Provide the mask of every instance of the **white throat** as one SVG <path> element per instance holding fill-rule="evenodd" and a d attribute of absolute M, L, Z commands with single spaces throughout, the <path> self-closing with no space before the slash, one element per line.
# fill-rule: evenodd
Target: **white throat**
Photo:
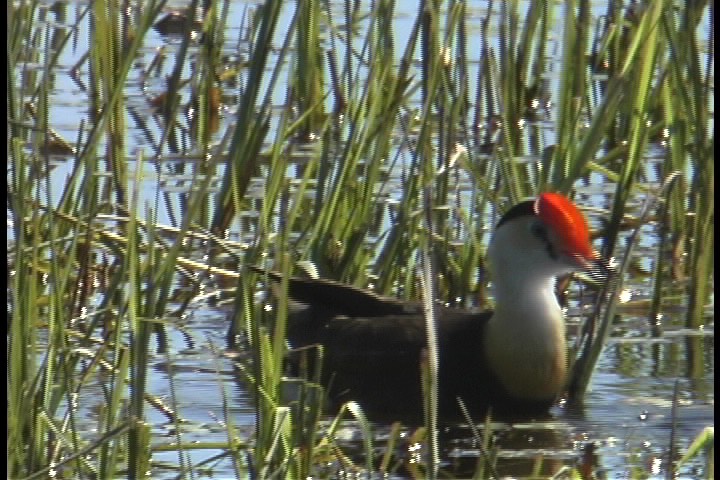
<path fill-rule="evenodd" d="M 504 225 L 496 234 L 488 251 L 494 281 L 495 311 L 485 328 L 484 349 L 488 363 L 509 394 L 519 399 L 532 400 L 549 400 L 557 396 L 565 386 L 567 373 L 567 359 L 564 318 L 554 292 L 557 275 L 566 272 L 552 262 L 543 246 L 533 244 L 538 240 L 531 238 L 529 243 L 525 219 L 518 219 L 511 225 Z"/>

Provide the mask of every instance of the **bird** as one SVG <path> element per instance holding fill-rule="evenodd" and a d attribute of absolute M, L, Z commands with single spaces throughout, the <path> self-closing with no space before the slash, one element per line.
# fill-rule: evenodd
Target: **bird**
<path fill-rule="evenodd" d="M 466 413 L 531 416 L 546 414 L 566 388 L 568 380 L 568 358 L 564 315 L 555 292 L 556 279 L 577 271 L 602 272 L 603 262 L 592 246 L 587 220 L 572 200 L 559 193 L 545 192 L 530 200 L 520 202 L 508 210 L 497 223 L 486 252 L 486 256 L 493 284 L 494 310 L 479 312 L 439 305 L 435 311 L 438 352 L 438 412 L 444 417 L 462 417 L 461 400 Z M 421 370 L 427 342 L 423 302 L 400 300 L 327 279 L 290 277 L 288 281 L 289 311 L 286 337 L 293 351 L 305 351 L 314 346 L 322 346 L 322 380 L 330 410 L 336 409 L 345 402 L 355 401 L 373 418 L 422 418 L 424 410 Z M 279 273 L 253 266 L 276 283 L 283 279 Z M 300 361 L 298 355 L 290 355 L 291 372 L 297 374 Z"/>

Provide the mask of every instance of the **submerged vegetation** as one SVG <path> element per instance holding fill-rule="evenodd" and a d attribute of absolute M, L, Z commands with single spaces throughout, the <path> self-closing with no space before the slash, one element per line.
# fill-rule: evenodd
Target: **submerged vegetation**
<path fill-rule="evenodd" d="M 714 4 L 710 2 L 609 2 L 600 9 L 589 2 L 423 2 L 399 32 L 395 2 L 268 1 L 244 8 L 242 17 L 230 17 L 231 1 L 193 1 L 175 19 L 174 49 L 150 53 L 146 44 L 166 11 L 163 1 L 97 0 L 74 6 L 75 18 L 67 19 L 68 3 L 11 2 L 8 6 L 8 474 L 10 478 L 147 476 L 155 468 L 148 408 L 159 411 L 177 427 L 178 476 L 193 476 L 208 465 L 189 464 L 188 448 L 216 448 L 231 458 L 237 478 L 324 476 L 322 465 L 334 462 L 349 471 L 392 472 L 399 468 L 390 452 L 375 460 L 372 433 L 360 405 L 348 403 L 329 425 L 323 424 L 315 371 L 296 384 L 300 400 L 288 405 L 283 398 L 288 386 L 282 379 L 288 302 L 283 294 L 270 315 L 256 299 L 263 279 L 243 266 L 259 264 L 289 275 L 298 261 L 312 261 L 323 276 L 391 295 L 468 306 L 489 305 L 483 259 L 492 220 L 512 204 L 543 191 L 560 191 L 591 207 L 596 244 L 606 257 L 618 257 L 618 280 L 595 294 L 599 308 L 587 323 L 572 392 L 581 401 L 608 331 L 633 247 L 642 228 L 658 228 L 660 237 L 651 266 L 653 300 L 647 317 L 659 336 L 658 314 L 681 294 L 688 329 L 708 324 L 714 276 Z M 207 283 L 238 279 L 229 291 L 234 306 L 228 343 L 246 352 L 236 366 L 255 396 L 255 434 L 240 434 L 226 408 L 227 444 L 184 444 L 177 410 L 148 392 L 148 358 L 167 353 L 167 333 Z M 60 76 L 70 78 L 87 110 L 74 139 L 62 139 L 56 130 L 54 89 Z M 427 442 L 430 455 L 402 467 L 418 478 L 437 476 L 436 418 L 429 414 L 426 427 L 404 442 Z M 365 465 L 353 464 L 332 439 L 343 418 L 356 419 L 363 436 Z M 77 403 L 98 394 L 103 400 L 92 431 L 80 426 Z M 171 174 L 186 181 L 179 196 L 159 187 Z M 492 455 L 478 457 L 476 479 L 493 474 Z M 164 75 L 163 93 L 151 99 L 145 87 Z M 53 179 L 58 155 L 66 157 L 67 179 Z M 234 105 L 225 130 L 219 131 L 221 104 Z M 691 452 L 712 448 L 713 434 L 707 430 Z M 474 434 L 479 444 L 489 446 L 489 426 Z M 131 148 L 130 131 L 142 136 L 143 148 Z M 236 45 L 226 38 L 229 27 L 241 29 Z M 388 445 L 400 442 L 399 427 L 392 429 Z M 144 97 L 144 105 L 132 101 L 128 88 Z M 64 55 L 78 59 L 70 68 L 60 62 Z M 148 196 L 144 182 L 158 183 Z M 574 300 L 582 281 L 569 288 Z"/>

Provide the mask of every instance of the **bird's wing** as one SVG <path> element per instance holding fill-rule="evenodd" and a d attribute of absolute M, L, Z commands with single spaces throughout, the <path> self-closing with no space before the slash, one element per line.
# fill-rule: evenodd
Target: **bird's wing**
<path fill-rule="evenodd" d="M 405 302 L 395 299 L 378 295 L 372 292 L 345 284 L 325 279 L 310 279 L 291 277 L 288 281 L 288 295 L 294 300 L 305 305 L 321 307 L 334 312 L 351 317 L 377 317 L 417 313 L 422 313 L 421 305 L 411 302 Z M 268 275 L 274 281 L 279 283 L 282 279 L 280 274 L 276 272 L 266 271 L 253 267 L 254 271 Z"/>
<path fill-rule="evenodd" d="M 327 320 L 319 330 L 317 342 L 331 348 L 340 355 L 356 354 L 359 356 L 386 352 L 389 356 L 400 355 L 407 353 L 414 355 L 427 346 L 426 321 L 422 313 L 409 315 L 390 315 L 374 317 L 352 317 L 344 315 L 337 315 Z M 449 348 L 460 339 L 466 339 L 479 343 L 485 323 L 489 317 L 489 313 L 478 314 L 446 308 L 438 309 L 436 322 L 439 348 Z"/>

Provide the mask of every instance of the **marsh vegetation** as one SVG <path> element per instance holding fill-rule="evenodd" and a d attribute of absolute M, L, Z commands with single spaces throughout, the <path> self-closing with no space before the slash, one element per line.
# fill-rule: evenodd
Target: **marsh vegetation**
<path fill-rule="evenodd" d="M 96 0 L 92 2 L 15 1 L 8 4 L 7 181 L 8 241 L 8 477 L 137 478 L 216 476 L 294 478 L 378 475 L 428 477 L 504 474 L 502 441 L 524 436 L 522 428 L 478 421 L 461 435 L 431 416 L 422 428 L 370 424 L 358 404 L 349 403 L 334 418 L 323 415 L 314 371 L 293 384 L 302 399 L 290 407 L 282 400 L 289 384 L 283 377 L 287 307 L 286 295 L 268 313 L 263 278 L 244 267 L 257 264 L 287 275 L 298 271 L 298 261 L 312 261 L 322 276 L 404 299 L 430 299 L 467 308 L 493 304 L 483 260 L 489 233 L 500 213 L 543 190 L 570 194 L 589 216 L 597 250 L 617 260 L 618 280 L 605 290 L 576 278 L 567 287 L 567 303 L 574 330 L 578 396 L 597 403 L 597 392 L 613 400 L 649 396 L 664 406 L 666 444 L 649 453 L 667 478 L 686 468 L 703 479 L 712 477 L 712 432 L 704 430 L 696 449 L 689 447 L 694 436 L 712 421 L 713 386 L 714 184 L 714 4 L 710 2 L 481 2 L 419 2 L 414 11 L 391 2 L 191 1 L 183 5 L 161 1 Z M 592 469 L 602 475 L 603 463 L 581 453 L 587 442 L 558 433 L 557 420 L 522 455 L 530 466 L 522 475 L 588 478 Z M 215 427 L 187 421 L 188 398 L 201 400 L 213 383 L 183 399 L 181 381 L 192 382 L 196 371 L 216 380 Z M 645 458 L 608 467 L 637 479 L 655 474 Z M 619 392 L 630 384 L 641 390 L 647 372 L 669 387 L 658 392 Z M 598 369 L 627 376 L 610 388 Z M 225 385 L 230 370 L 239 381 L 231 396 Z M 243 398 L 241 416 L 231 405 Z M 628 446 L 627 459 L 641 455 Z M 230 365 L 224 351 L 236 351 Z"/>

